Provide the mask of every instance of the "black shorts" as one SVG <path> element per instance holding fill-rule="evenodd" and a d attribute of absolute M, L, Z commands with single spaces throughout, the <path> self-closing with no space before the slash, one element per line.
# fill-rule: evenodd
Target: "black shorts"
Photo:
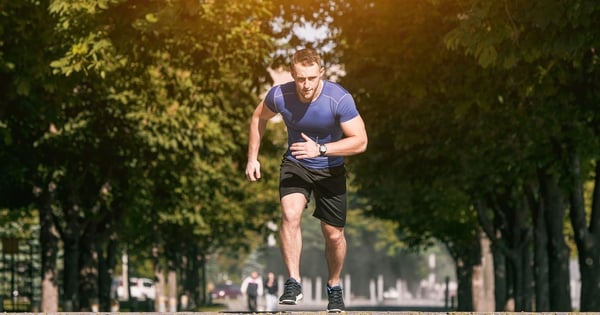
<path fill-rule="evenodd" d="M 330 225 L 338 227 L 344 227 L 346 222 L 346 213 L 347 207 L 346 200 L 347 196 L 346 187 L 346 170 L 344 165 L 330 168 L 320 169 L 313 169 L 307 168 L 300 164 L 284 157 L 280 167 L 280 183 L 279 187 L 280 197 L 293 193 L 302 193 L 308 202 L 313 191 L 316 204 L 313 216 Z"/>

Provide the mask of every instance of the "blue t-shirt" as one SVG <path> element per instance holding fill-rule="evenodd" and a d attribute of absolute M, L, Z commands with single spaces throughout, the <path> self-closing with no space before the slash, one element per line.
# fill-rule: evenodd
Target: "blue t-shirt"
<path fill-rule="evenodd" d="M 288 149 L 285 154 L 288 159 L 296 161 L 307 167 L 317 169 L 343 165 L 345 159 L 340 156 L 328 156 L 297 160 L 291 153 L 289 147 L 296 142 L 305 142 L 301 135 L 302 132 L 320 144 L 325 144 L 339 140 L 343 137 L 343 132 L 339 123 L 345 122 L 359 115 L 353 98 L 350 93 L 338 84 L 330 81 L 323 80 L 323 88 L 318 98 L 311 103 L 303 103 L 298 98 L 294 81 L 275 86 L 266 95 L 264 103 L 273 112 L 280 113 L 287 127 L 288 135 Z"/>

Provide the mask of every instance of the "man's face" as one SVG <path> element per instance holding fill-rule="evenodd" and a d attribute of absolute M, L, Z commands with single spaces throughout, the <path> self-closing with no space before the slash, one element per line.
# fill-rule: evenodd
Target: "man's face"
<path fill-rule="evenodd" d="M 307 66 L 299 63 L 294 65 L 293 77 L 295 81 L 297 94 L 302 102 L 311 102 L 318 90 L 319 84 L 323 70 L 317 63 Z"/>

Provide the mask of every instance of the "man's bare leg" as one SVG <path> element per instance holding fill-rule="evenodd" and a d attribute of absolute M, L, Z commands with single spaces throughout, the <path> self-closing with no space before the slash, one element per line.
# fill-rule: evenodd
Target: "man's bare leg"
<path fill-rule="evenodd" d="M 280 230 L 281 253 L 290 277 L 300 281 L 300 259 L 302 248 L 302 243 L 301 222 L 302 214 L 307 202 L 305 197 L 303 194 L 295 193 L 284 196 L 281 200 L 282 210 L 282 220 Z"/>
<path fill-rule="evenodd" d="M 328 299 L 327 312 L 342 312 L 346 309 L 343 300 L 343 295 L 341 285 L 341 273 L 345 259 L 346 249 L 346 242 L 343 228 L 332 226 L 321 221 L 321 227 L 326 243 L 325 254 L 329 270 L 329 278 L 327 282 L 327 289 Z"/>
<path fill-rule="evenodd" d="M 279 300 L 279 304 L 288 304 L 295 305 L 303 297 L 302 290 L 300 283 L 300 259 L 302 248 L 302 244 L 301 223 L 302 213 L 306 205 L 307 201 L 303 194 L 295 193 L 284 196 L 281 200 L 282 210 L 282 221 L 280 229 L 280 234 L 281 250 L 282 256 L 288 270 L 289 276 L 295 280 L 288 279 L 285 284 L 284 291 Z"/>
<path fill-rule="evenodd" d="M 341 279 L 340 279 L 346 253 L 346 241 L 343 228 L 329 225 L 321 221 L 321 227 L 325 240 L 326 245 L 325 250 L 325 255 L 329 270 L 328 286 L 332 287 L 337 285 L 341 285 Z"/>

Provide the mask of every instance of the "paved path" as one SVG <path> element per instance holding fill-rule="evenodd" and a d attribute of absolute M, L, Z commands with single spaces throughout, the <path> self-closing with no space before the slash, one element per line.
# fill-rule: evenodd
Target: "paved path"
<path fill-rule="evenodd" d="M 312 311 L 304 310 L 302 311 L 281 311 L 276 313 L 260 312 L 253 313 L 247 312 L 178 312 L 174 313 L 166 312 L 162 313 L 152 312 L 94 312 L 69 312 L 47 313 L 0 313 L 4 315 L 122 315 L 126 314 L 153 315 L 214 315 L 241 314 L 245 315 L 250 314 L 277 314 L 284 315 L 288 314 L 293 315 L 326 315 L 331 314 L 324 311 Z M 457 312 L 413 311 L 387 311 L 383 310 L 373 311 L 352 311 L 350 310 L 340 314 L 347 315 L 493 315 L 571 315 L 580 314 L 598 315 L 600 312 L 539 312 L 541 313 L 533 312 Z"/>
<path fill-rule="evenodd" d="M 0 312 L 0 315 L 129 315 L 224 315 L 241 314 L 239 315 L 257 314 L 262 315 L 269 314 L 292 315 L 329 315 L 326 311 L 326 301 L 322 301 L 318 303 L 314 302 L 301 301 L 298 305 L 294 306 L 288 305 L 279 305 L 277 312 L 248 312 L 246 306 L 246 302 L 243 298 L 238 300 L 233 300 L 223 301 L 223 308 L 211 311 L 201 312 L 68 312 L 46 313 L 37 312 L 25 313 L 6 313 Z M 443 306 L 439 305 L 423 305 L 427 303 L 409 306 L 395 305 L 370 305 L 356 301 L 353 305 L 349 305 L 343 315 L 572 315 L 579 314 L 600 315 L 600 312 L 488 312 L 460 312 L 444 310 Z M 263 306 L 259 303 L 259 307 Z"/>
<path fill-rule="evenodd" d="M 441 312 L 445 313 L 450 310 L 444 308 L 443 303 L 435 301 L 416 300 L 408 302 L 412 305 L 400 305 L 395 301 L 388 301 L 378 304 L 371 304 L 368 300 L 361 299 L 353 300 L 346 304 L 347 312 L 361 312 L 365 313 L 376 312 L 403 312 L 407 311 L 420 312 Z M 319 301 L 314 301 L 303 300 L 299 301 L 298 305 L 278 305 L 277 311 L 288 313 L 317 312 L 325 312 L 327 305 L 327 299 Z M 221 301 L 225 306 L 222 313 L 248 313 L 246 300 L 242 298 L 243 299 Z M 259 311 L 264 310 L 264 301 L 259 300 Z"/>

